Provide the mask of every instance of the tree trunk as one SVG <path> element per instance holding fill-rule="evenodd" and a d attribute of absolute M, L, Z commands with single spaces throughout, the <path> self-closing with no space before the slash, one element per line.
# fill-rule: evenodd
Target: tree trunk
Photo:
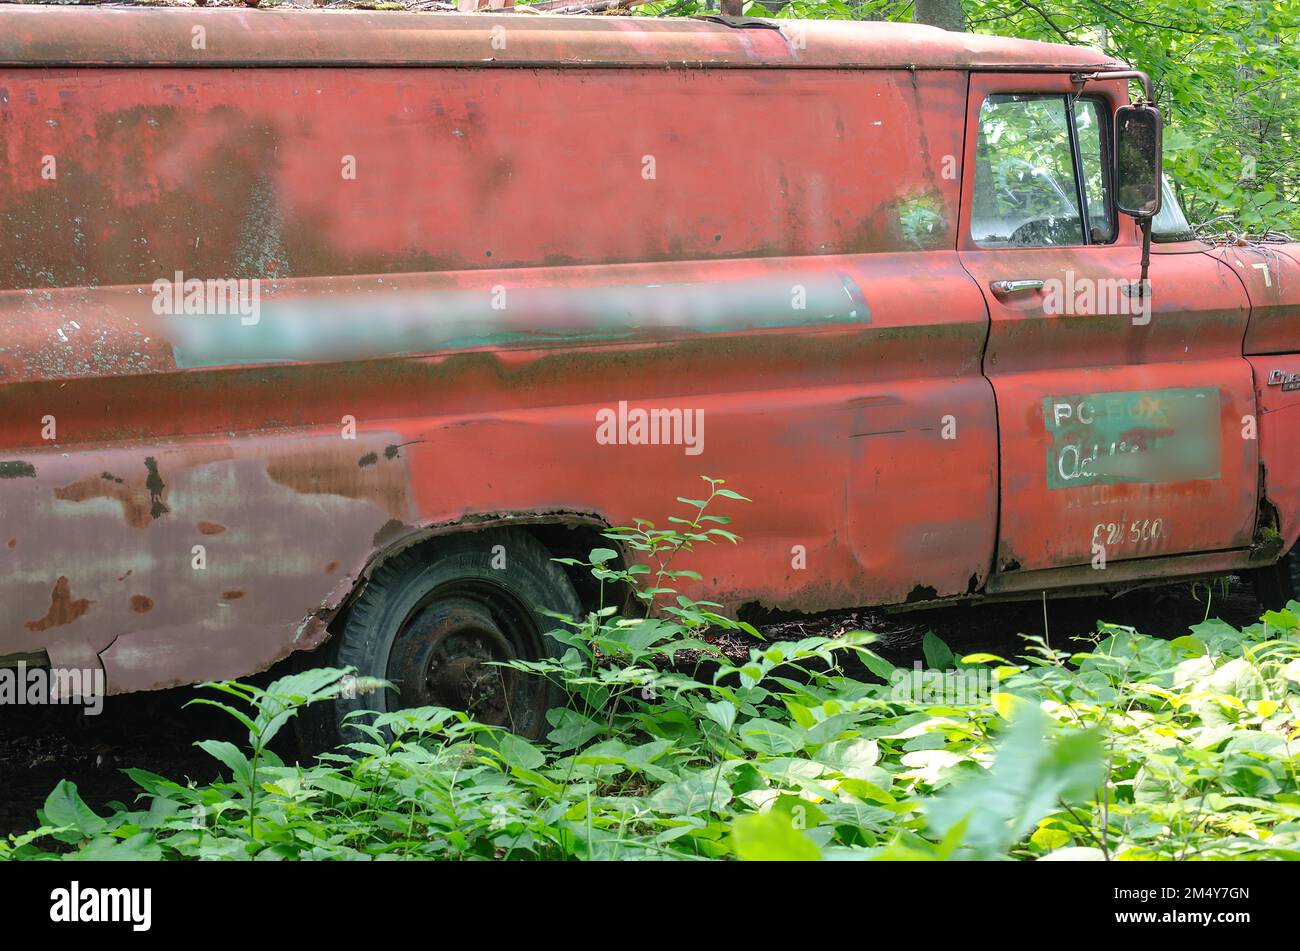
<path fill-rule="evenodd" d="M 962 32 L 966 32 L 966 23 L 960 0 L 915 0 L 914 15 L 914 22 L 936 26 L 948 30 Z"/>

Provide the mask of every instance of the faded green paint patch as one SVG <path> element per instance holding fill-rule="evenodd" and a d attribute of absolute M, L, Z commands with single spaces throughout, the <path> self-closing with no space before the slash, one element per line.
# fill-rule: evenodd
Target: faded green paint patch
<path fill-rule="evenodd" d="M 0 479 L 36 477 L 36 471 L 33 465 L 29 463 L 21 461 L 0 461 Z"/>
<path fill-rule="evenodd" d="M 251 322 L 232 315 L 169 316 L 165 318 L 179 368 L 319 360 L 350 360 L 473 348 L 661 340 L 670 336 L 703 335 L 776 328 L 807 328 L 871 323 L 870 308 L 859 285 L 849 274 L 820 271 L 711 282 L 583 287 L 515 288 L 496 284 L 477 290 L 406 290 L 393 278 L 386 287 L 359 294 L 262 300 L 258 317 Z"/>
<path fill-rule="evenodd" d="M 1045 429 L 1052 442 L 1047 451 L 1046 475 L 1049 488 L 1069 488 L 1103 484 L 1176 482 L 1220 478 L 1221 456 L 1220 400 L 1218 387 L 1196 387 L 1086 394 L 1044 398 L 1042 405 Z"/>

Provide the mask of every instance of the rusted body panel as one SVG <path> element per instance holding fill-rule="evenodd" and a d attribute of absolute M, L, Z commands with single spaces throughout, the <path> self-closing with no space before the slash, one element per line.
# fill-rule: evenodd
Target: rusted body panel
<path fill-rule="evenodd" d="M 1250 547 L 1255 535 L 1259 460 L 1257 440 L 1242 437 L 1243 418 L 1254 412 L 1253 379 L 1240 347 L 1251 312 L 1242 283 L 1202 251 L 1153 255 L 1150 273 L 1152 295 L 1148 311 L 1129 306 L 1131 298 L 1103 291 L 1135 279 L 1140 271 L 1140 242 L 1133 221 L 1122 218 L 1116 241 L 1087 247 L 981 248 L 973 241 L 966 217 L 958 231 L 962 261 L 984 291 L 992 323 L 983 365 L 998 395 L 1002 502 L 996 566 L 999 572 L 1030 571 Z M 1076 89 L 1067 77 L 972 75 L 968 111 L 966 155 L 974 154 L 980 107 L 994 93 L 1073 93 Z M 1116 106 L 1128 100 L 1122 82 L 1091 82 L 1081 91 Z M 1001 298 L 990 290 L 994 281 L 1046 281 L 1046 290 Z M 974 162 L 965 163 L 965 190 L 974 189 Z M 1048 297 L 1054 281 L 1058 299 Z"/>
<path fill-rule="evenodd" d="M 1276 356 L 1251 356 L 1249 360 L 1254 370 L 1258 403 L 1260 452 L 1264 461 L 1263 478 L 1265 496 L 1277 511 L 1283 551 L 1290 550 L 1300 538 L 1300 440 L 1296 436 L 1297 419 L 1300 415 L 1300 387 L 1284 391 L 1281 385 L 1267 383 L 1274 373 L 1300 374 L 1300 357 L 1293 354 Z"/>
<path fill-rule="evenodd" d="M 912 564 L 927 564 L 925 583 L 938 597 L 963 593 L 988 575 L 996 508 L 996 426 L 991 389 L 977 370 L 985 327 L 978 297 L 950 254 L 818 258 L 815 266 L 872 288 L 870 324 L 691 335 L 601 345 L 475 349 L 448 355 L 309 365 L 233 367 L 6 386 L 6 445 L 31 446 L 47 412 L 73 437 L 51 448 L 5 453 L 21 470 L 2 484 L 6 508 L 5 597 L 13 619 L 0 648 L 89 642 L 102 654 L 114 690 L 228 673 L 255 658 L 263 666 L 301 641 L 303 616 L 337 606 L 374 553 L 409 534 L 483 513 L 597 512 L 609 524 L 664 511 L 666 487 L 693 485 L 702 471 L 722 473 L 756 497 L 780 501 L 735 513 L 745 545 L 702 552 L 697 567 L 711 579 L 707 592 L 734 607 L 748 601 L 813 609 L 849 603 L 868 587 L 885 601 L 904 602 L 917 586 Z M 633 407 L 668 406 L 704 412 L 704 453 L 691 456 L 683 446 L 601 446 L 593 438 L 597 410 L 613 407 L 610 379 Z M 952 289 L 953 313 L 918 312 L 910 276 L 918 262 Z M 68 577 L 73 597 L 90 601 L 84 612 L 34 636 L 26 622 L 46 616 L 59 577 Z M 960 441 L 938 439 L 942 418 L 955 402 L 965 407 Z M 118 315 L 142 298 L 120 289 L 100 290 L 95 296 L 119 295 Z M 356 441 L 341 439 L 339 421 L 350 414 L 359 420 Z M 205 545 L 207 569 L 193 569 L 192 546 Z M 793 567 L 795 545 L 807 551 L 807 571 Z M 931 499 L 922 513 L 912 506 L 919 491 Z M 812 261 L 785 262 L 807 276 Z M 220 426 L 231 431 L 213 444 L 210 432 Z"/>
<path fill-rule="evenodd" d="M 725 478 L 758 502 L 731 510 L 743 545 L 706 547 L 691 565 L 705 577 L 691 592 L 725 604 L 807 609 L 933 601 L 1079 583 L 1096 523 L 1160 504 L 1176 532 L 1114 556 L 1120 579 L 1250 564 L 1260 465 L 1254 445 L 1230 453 L 1232 420 L 1254 410 L 1258 378 L 1242 355 L 1251 287 L 1201 250 L 1152 263 L 1161 294 L 1151 328 L 1093 315 L 1045 319 L 995 302 L 986 284 L 1033 267 L 1132 277 L 1139 249 L 1130 229 L 1114 247 L 996 254 L 968 247 L 969 114 L 984 89 L 1069 88 L 1068 71 L 1105 64 L 1097 52 L 878 24 L 807 24 L 806 36 L 688 21 L 202 10 L 69 12 L 0 6 L 0 598 L 0 656 L 44 651 L 55 664 L 104 666 L 113 693 L 250 673 L 325 638 L 325 625 L 380 557 L 441 530 L 541 521 L 610 525 L 657 518 L 703 474 Z M 1053 488 L 1047 399 L 1157 391 L 1186 411 L 1214 404 L 1215 472 Z M 259 281 L 257 313 L 186 313 L 188 281 Z M 640 409 L 704 420 L 691 439 L 636 440 L 623 422 Z M 483 49 L 497 24 L 508 29 L 504 50 Z M 206 27 L 206 51 L 191 46 L 191 25 Z M 1294 444 L 1269 425 L 1265 448 Z M 1277 498 L 1285 528 L 1300 504 Z M 1119 103 L 1123 83 L 1093 84 Z M 612 445 L 598 427 L 620 420 Z"/>
<path fill-rule="evenodd" d="M 1257 248 L 1241 247 L 1224 248 L 1215 252 L 1215 257 L 1231 267 L 1242 281 L 1251 299 L 1252 311 L 1250 324 L 1243 346 L 1244 353 L 1251 355 L 1295 352 L 1300 344 L 1300 274 L 1300 247 L 1293 245 L 1288 246 L 1266 245 Z"/>
<path fill-rule="evenodd" d="M 299 65 L 312 67 L 346 65 L 606 67 L 733 67 L 983 69 L 1078 70 L 1118 64 L 1098 50 L 971 34 L 950 34 L 931 27 L 905 23 L 791 21 L 783 34 L 776 26 L 739 28 L 703 20 L 567 16 L 482 15 L 469 17 L 435 13 L 297 10 L 162 9 L 148 12 L 106 8 L 72 10 L 0 5 L 0 65 L 197 65 Z M 195 45 L 195 27 L 204 29 L 204 46 Z"/>
<path fill-rule="evenodd" d="M 1257 440 L 1242 438 L 1243 419 L 1254 411 L 1253 379 L 1239 349 L 1249 310 L 1240 284 L 1204 256 L 1155 255 L 1151 263 L 1153 302 L 1149 324 L 1135 326 L 1129 313 L 1044 315 L 1041 298 L 1001 301 L 989 294 L 992 325 L 985 366 L 999 399 L 1003 497 L 998 566 L 1039 569 L 1091 562 L 1094 540 L 1105 544 L 1108 561 L 1250 546 L 1255 531 L 1259 456 Z M 987 280 L 1039 277 L 1068 281 L 1064 271 L 1098 280 L 1130 278 L 1137 273 L 1139 249 L 1096 248 L 1071 250 L 1035 249 L 1017 253 L 963 252 L 972 272 Z"/>
<path fill-rule="evenodd" d="M 965 78 L 957 73 L 584 70 L 45 70 L 0 70 L 0 142 L 7 159 L 0 172 L 5 198 L 0 236 L 0 289 L 140 284 L 171 276 L 269 278 L 399 273 L 951 248 L 957 207 L 955 182 L 942 180 L 941 157 L 960 151 L 958 123 Z M 752 156 L 735 188 L 716 187 L 741 156 Z M 56 157 L 57 181 L 40 176 L 45 155 Z M 920 103 L 931 103 L 943 121 L 921 123 Z M 653 181 L 642 177 L 647 155 L 653 158 Z M 915 161 L 918 141 L 931 157 Z"/>
<path fill-rule="evenodd" d="M 1260 453 L 1263 466 L 1261 478 L 1265 499 L 1276 512 L 1284 552 L 1300 541 L 1300 435 L 1296 410 L 1300 400 L 1300 366 L 1295 355 L 1300 349 L 1300 246 L 1294 245 L 1221 248 L 1213 256 L 1239 277 L 1250 298 L 1252 307 L 1250 323 L 1243 346 L 1253 370 L 1257 404 Z"/>
<path fill-rule="evenodd" d="M 247 672 L 319 640 L 323 624 L 379 552 L 470 517 L 582 512 L 609 525 L 655 515 L 703 474 L 722 475 L 766 503 L 735 513 L 746 544 L 701 553 L 702 592 L 734 607 L 747 602 L 816 609 L 861 601 L 962 595 L 988 577 L 997 509 L 995 405 L 979 366 L 988 315 L 953 251 L 959 192 L 940 161 L 959 152 L 966 77 L 958 72 L 543 70 L 175 70 L 0 71 L 0 130 L 6 162 L 0 310 L 0 454 L 13 477 L 0 481 L 5 533 L 1 655 L 43 646 L 56 659 L 100 657 L 114 692 Z M 152 282 L 179 272 L 200 277 L 262 278 L 258 320 L 159 314 Z M 703 445 L 601 445 L 596 438 L 596 413 L 623 405 L 703 413 Z M 742 188 L 715 185 L 736 155 L 750 155 Z M 47 153 L 61 157 L 56 181 L 25 173 Z M 942 418 L 961 405 L 960 439 L 940 439 Z M 343 155 L 356 157 L 356 180 L 339 178 Z M 57 438 L 42 440 L 44 418 L 57 420 Z M 642 178 L 643 156 L 656 157 L 656 176 Z M 344 417 L 356 419 L 356 440 L 343 438 Z M 700 44 L 720 34 L 697 24 Z M 917 141 L 934 155 L 916 163 Z"/>

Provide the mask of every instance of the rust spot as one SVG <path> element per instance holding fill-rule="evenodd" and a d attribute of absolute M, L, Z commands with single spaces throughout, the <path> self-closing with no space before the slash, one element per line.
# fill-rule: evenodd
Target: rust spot
<path fill-rule="evenodd" d="M 419 439 L 397 444 L 390 444 L 384 448 L 384 455 L 385 459 L 390 460 L 397 458 L 402 448 L 406 446 L 415 444 L 424 441 Z"/>
<path fill-rule="evenodd" d="M 152 609 L 155 603 L 153 599 L 146 596 L 137 594 L 131 597 L 130 604 L 132 611 L 139 613 L 146 613 Z"/>
<path fill-rule="evenodd" d="M 0 478 L 14 478 L 35 477 L 36 471 L 33 465 L 29 463 L 21 461 L 6 461 L 0 463 Z"/>
<path fill-rule="evenodd" d="M 122 582 L 133 573 L 133 569 L 128 569 L 124 575 L 118 577 L 116 581 Z"/>
<path fill-rule="evenodd" d="M 363 455 L 358 461 L 358 466 L 362 468 L 376 464 L 378 460 L 378 455 L 373 452 Z"/>
<path fill-rule="evenodd" d="M 205 521 L 201 521 L 197 524 L 197 528 L 200 533 L 206 535 L 213 535 L 222 533 L 226 530 L 224 526 L 218 523 Z"/>
<path fill-rule="evenodd" d="M 17 541 L 16 537 L 8 539 L 8 546 L 11 550 L 16 547 Z"/>
<path fill-rule="evenodd" d="M 124 479 L 109 471 L 93 473 L 66 485 L 54 488 L 54 497 L 62 501 L 81 502 L 101 498 L 117 501 L 122 506 L 125 523 L 134 528 L 146 528 L 152 520 L 169 511 L 163 499 L 166 494 L 166 487 L 159 473 L 157 460 L 152 456 L 145 459 L 145 473 Z M 211 462 L 232 458 L 233 451 L 229 446 L 195 448 L 168 457 L 173 463 L 187 469 Z"/>
<path fill-rule="evenodd" d="M 230 589 L 222 593 L 222 600 L 236 600 L 244 597 L 245 593 L 242 589 Z"/>
<path fill-rule="evenodd" d="M 115 500 L 122 505 L 124 517 L 128 525 L 135 528 L 143 528 L 149 524 L 150 516 L 148 501 L 130 486 L 110 480 L 103 480 L 99 475 L 90 475 L 65 486 L 55 488 L 54 497 L 62 501 L 81 502 L 96 498 L 106 498 Z"/>
<path fill-rule="evenodd" d="M 26 629 L 33 632 L 42 632 L 49 629 L 69 624 L 83 616 L 94 602 L 85 598 L 73 600 L 68 577 L 60 576 L 56 581 L 51 597 L 51 606 L 45 617 L 35 621 L 25 622 Z"/>
<path fill-rule="evenodd" d="M 335 453 L 317 449 L 306 452 L 296 452 L 268 460 L 267 475 L 275 482 L 304 494 L 326 494 L 368 501 L 379 506 L 395 519 L 407 512 L 407 496 L 406 475 L 400 467 L 383 467 L 373 472 L 361 472 L 353 461 L 354 457 L 341 457 Z"/>
<path fill-rule="evenodd" d="M 325 566 L 325 574 L 333 574 L 338 568 L 340 563 L 337 561 L 332 561 Z"/>
<path fill-rule="evenodd" d="M 161 478 L 155 457 L 150 456 L 145 458 L 144 463 L 148 473 L 145 484 L 150 494 L 150 501 L 151 505 L 150 512 L 152 518 L 156 519 L 170 511 L 162 501 L 162 494 L 165 488 L 165 484 Z"/>

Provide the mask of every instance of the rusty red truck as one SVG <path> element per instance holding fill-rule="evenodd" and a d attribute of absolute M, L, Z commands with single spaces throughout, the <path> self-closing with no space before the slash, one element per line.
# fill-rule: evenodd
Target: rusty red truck
<path fill-rule="evenodd" d="M 1127 65 L 1090 49 L 879 23 L 180 8 L 76 10 L 0 4 L 0 657 L 103 671 L 110 694 L 253 674 L 295 653 L 392 680 L 401 691 L 379 703 L 500 704 L 479 690 L 491 661 L 547 653 L 548 612 L 582 613 L 591 592 L 553 558 L 584 558 L 607 527 L 653 517 L 707 473 L 754 498 L 733 525 L 745 541 L 698 552 L 691 594 L 725 605 L 811 612 L 860 605 L 923 605 L 1117 588 L 1153 579 L 1253 573 L 1271 601 L 1295 595 L 1300 511 L 1300 274 L 1296 245 L 1213 247 L 1188 234 L 1167 192 L 1156 225 L 1160 126 Z M 510 712 L 479 710 L 534 733 L 544 706 L 525 688 Z"/>

